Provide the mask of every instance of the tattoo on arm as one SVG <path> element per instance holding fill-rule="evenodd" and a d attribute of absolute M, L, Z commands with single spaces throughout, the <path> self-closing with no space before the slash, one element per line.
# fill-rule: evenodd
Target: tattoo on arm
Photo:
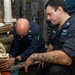
<path fill-rule="evenodd" d="M 34 60 L 43 61 L 51 62 L 56 63 L 57 63 L 63 58 L 61 58 L 56 54 L 57 55 L 52 54 L 54 55 L 47 53 L 40 53 L 38 54 L 33 54 L 33 56 Z"/>

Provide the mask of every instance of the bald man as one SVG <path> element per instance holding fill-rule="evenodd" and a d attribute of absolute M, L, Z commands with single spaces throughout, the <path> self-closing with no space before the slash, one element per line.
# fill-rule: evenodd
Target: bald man
<path fill-rule="evenodd" d="M 13 29 L 14 40 L 13 41 L 11 45 L 11 47 L 10 52 L 9 52 L 12 57 L 13 58 L 11 58 L 6 62 L 7 63 L 3 65 L 4 67 L 3 68 L 5 69 L 9 67 L 14 64 L 16 64 L 21 61 L 25 61 L 31 54 L 38 52 L 44 52 L 45 50 L 44 45 L 44 41 L 42 37 L 40 27 L 37 23 L 31 22 L 30 23 L 27 19 L 21 18 L 17 20 L 16 24 Z"/>

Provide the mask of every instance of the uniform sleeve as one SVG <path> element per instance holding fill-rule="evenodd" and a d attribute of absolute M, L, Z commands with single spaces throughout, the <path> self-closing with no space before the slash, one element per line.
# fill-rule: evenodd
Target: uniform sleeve
<path fill-rule="evenodd" d="M 49 45 L 50 43 L 53 47 L 53 39 L 52 38 L 54 37 L 52 32 L 52 28 L 51 31 L 51 32 L 49 36 L 48 43 Z"/>
<path fill-rule="evenodd" d="M 26 50 L 19 56 L 21 56 L 23 61 L 27 59 L 32 53 L 35 53 L 39 51 L 41 46 L 43 45 L 44 45 L 44 41 L 41 35 L 41 33 L 40 29 L 38 29 L 35 34 L 35 36 L 34 34 L 30 44 L 30 47 Z M 45 46 L 43 46 L 43 47 L 44 47 Z"/>
<path fill-rule="evenodd" d="M 21 44 L 20 46 L 20 40 L 17 36 L 15 31 L 13 31 L 14 39 L 11 44 L 11 46 L 9 54 L 13 56 L 14 57 L 16 57 L 18 55 L 20 48 Z"/>
<path fill-rule="evenodd" d="M 48 40 L 48 44 L 52 44 L 52 40 L 51 35 L 50 33 Z"/>
<path fill-rule="evenodd" d="M 65 42 L 63 46 L 62 52 L 63 51 L 70 56 L 73 60 L 75 63 L 75 31 L 73 31 L 69 36 Z"/>

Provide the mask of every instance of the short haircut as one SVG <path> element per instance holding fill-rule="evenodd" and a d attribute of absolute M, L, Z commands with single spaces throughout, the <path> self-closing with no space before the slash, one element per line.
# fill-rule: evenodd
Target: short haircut
<path fill-rule="evenodd" d="M 47 6 L 50 6 L 54 8 L 55 10 L 56 11 L 60 5 L 66 13 L 67 11 L 67 9 L 66 4 L 64 0 L 50 0 L 46 3 L 45 8 L 46 10 Z"/>

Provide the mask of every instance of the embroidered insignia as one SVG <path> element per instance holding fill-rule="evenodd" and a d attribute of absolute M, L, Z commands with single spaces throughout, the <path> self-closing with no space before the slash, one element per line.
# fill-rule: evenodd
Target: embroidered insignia
<path fill-rule="evenodd" d="M 65 24 L 68 26 L 71 24 L 68 22 Z"/>
<path fill-rule="evenodd" d="M 67 30 L 63 30 L 61 34 L 62 35 L 66 35 L 67 34 Z"/>
<path fill-rule="evenodd" d="M 55 35 L 56 31 L 55 30 L 52 31 Z"/>

